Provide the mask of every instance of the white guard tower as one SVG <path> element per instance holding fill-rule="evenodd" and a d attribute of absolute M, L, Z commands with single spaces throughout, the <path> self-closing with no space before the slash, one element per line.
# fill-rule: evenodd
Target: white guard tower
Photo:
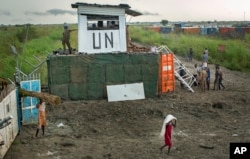
<path fill-rule="evenodd" d="M 127 52 L 126 35 L 126 20 L 125 13 L 133 16 L 142 15 L 135 11 L 129 10 L 130 6 L 126 4 L 112 5 L 103 5 L 97 4 L 79 3 L 78 2 L 74 4 L 71 4 L 72 8 L 77 8 L 78 18 L 78 52 L 83 53 L 88 53 L 92 54 L 97 53 Z"/>

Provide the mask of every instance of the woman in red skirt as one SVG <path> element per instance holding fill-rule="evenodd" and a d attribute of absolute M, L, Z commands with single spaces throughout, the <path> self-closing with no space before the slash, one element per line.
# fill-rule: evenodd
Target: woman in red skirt
<path fill-rule="evenodd" d="M 177 118 L 170 114 L 169 115 L 168 114 L 164 120 L 162 128 L 160 135 L 162 137 L 164 137 L 165 143 L 160 149 L 162 153 L 163 148 L 167 146 L 168 146 L 168 155 L 170 152 L 170 150 L 172 146 L 172 135 L 173 127 L 177 126 L 176 125 Z"/>

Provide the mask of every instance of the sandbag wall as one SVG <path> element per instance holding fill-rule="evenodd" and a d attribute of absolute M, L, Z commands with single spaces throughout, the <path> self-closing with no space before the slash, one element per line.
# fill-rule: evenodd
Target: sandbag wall
<path fill-rule="evenodd" d="M 107 98 L 106 85 L 125 84 L 130 83 L 143 82 L 144 86 L 145 96 L 148 97 L 153 97 L 157 95 L 158 89 L 158 71 L 159 55 L 150 53 L 137 53 L 129 54 L 125 53 L 113 54 L 108 53 L 106 54 L 82 54 L 70 56 L 51 55 L 47 57 L 48 76 L 48 80 L 49 90 L 51 94 L 57 95 L 64 99 L 77 100 L 84 100 L 103 99 Z"/>

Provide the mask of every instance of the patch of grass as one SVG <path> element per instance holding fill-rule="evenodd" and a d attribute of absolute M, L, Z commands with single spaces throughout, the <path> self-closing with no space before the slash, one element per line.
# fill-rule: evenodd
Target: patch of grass
<path fill-rule="evenodd" d="M 162 45 L 166 45 L 176 54 L 182 56 L 188 54 L 189 48 L 193 48 L 194 54 L 193 53 L 194 58 L 198 60 L 202 60 L 203 50 L 208 47 L 209 53 L 209 63 L 215 64 L 219 64 L 229 69 L 239 71 L 250 72 L 250 47 L 249 43 L 250 39 L 250 35 L 248 33 L 243 40 L 233 39 L 229 39 L 225 40 L 218 37 L 214 37 L 202 35 L 197 35 L 175 34 L 173 33 L 165 35 L 155 32 L 149 31 L 142 27 L 134 26 L 136 27 L 130 27 L 129 29 L 132 40 L 137 41 L 141 43 L 145 43 L 148 45 L 154 45 L 158 46 Z M 218 44 L 222 44 L 226 46 L 225 53 L 217 52 Z"/>
<path fill-rule="evenodd" d="M 14 140 L 12 144 L 13 145 L 20 145 L 20 141 L 16 140 Z"/>
<path fill-rule="evenodd" d="M 170 34 L 161 34 L 147 29 L 143 27 L 135 26 L 130 26 L 129 31 L 132 41 L 138 42 L 148 46 L 157 45 L 155 46 L 166 45 L 176 54 L 182 56 L 186 53 L 188 55 L 189 48 L 192 47 L 194 52 L 193 57 L 198 60 L 201 60 L 202 58 L 204 48 L 208 48 L 209 52 L 209 63 L 219 64 L 233 70 L 248 72 L 250 72 L 250 34 L 245 35 L 244 40 L 230 39 L 225 40 L 218 37 L 213 37 L 201 35 Z M 0 77 L 13 79 L 13 74 L 15 71 L 16 63 L 16 59 L 10 47 L 11 45 L 15 45 L 18 53 L 18 63 L 22 71 L 27 74 L 34 70 L 34 67 L 40 63 L 34 58 L 46 59 L 48 54 L 57 49 L 62 48 L 61 40 L 63 29 L 63 25 L 32 25 L 28 30 L 28 26 L 12 26 L 2 29 L 0 28 L 0 54 L 1 52 L 0 65 L 1 69 L 0 73 Z M 47 84 L 47 67 L 45 63 L 38 72 L 41 74 L 42 84 Z M 71 33 L 71 43 L 74 48 L 78 48 L 78 35 L 77 31 Z M 221 53 L 217 51 L 218 44 L 226 45 L 226 49 L 224 53 Z M 77 28 L 77 24 L 71 24 L 69 27 L 73 29 Z M 27 40 L 23 41 L 23 39 L 27 34 Z"/>

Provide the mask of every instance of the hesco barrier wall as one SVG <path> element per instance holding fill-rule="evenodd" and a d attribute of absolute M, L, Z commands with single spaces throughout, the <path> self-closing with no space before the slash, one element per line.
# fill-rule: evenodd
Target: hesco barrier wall
<path fill-rule="evenodd" d="M 159 59 L 160 55 L 156 54 L 135 53 L 133 54 L 122 53 L 116 54 L 112 54 L 82 54 L 70 56 L 64 56 L 52 55 L 48 56 L 47 60 L 48 74 L 48 81 L 50 93 L 57 95 L 65 99 L 78 100 L 83 100 L 102 99 L 107 98 L 106 85 L 124 84 L 128 83 L 143 82 L 144 86 L 145 96 L 148 97 L 153 97 L 157 95 L 158 89 L 158 85 Z"/>

